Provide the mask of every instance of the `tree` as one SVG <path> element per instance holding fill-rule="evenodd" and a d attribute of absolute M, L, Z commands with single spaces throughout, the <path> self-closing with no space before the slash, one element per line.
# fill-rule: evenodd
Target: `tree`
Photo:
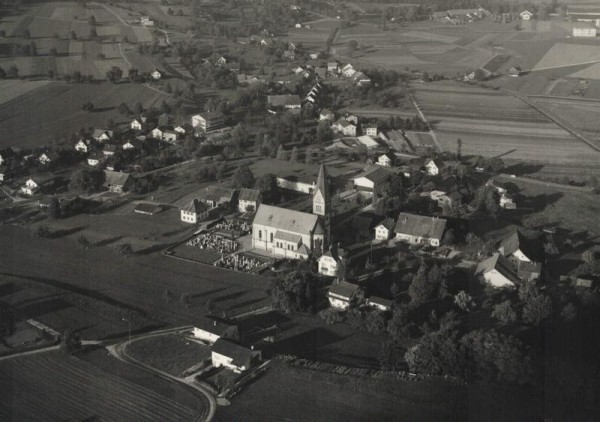
<path fill-rule="evenodd" d="M 455 305 L 459 307 L 461 310 L 469 312 L 474 306 L 475 305 L 473 300 L 471 296 L 463 290 L 460 290 L 454 297 L 454 301 Z"/>
<path fill-rule="evenodd" d="M 235 189 L 246 188 L 252 187 L 255 183 L 255 179 L 253 174 L 248 165 L 245 163 L 237 167 L 232 176 L 232 184 Z"/>
<path fill-rule="evenodd" d="M 462 141 L 459 137 L 457 140 L 457 150 L 456 154 L 458 159 L 460 160 L 462 156 Z"/>
<path fill-rule="evenodd" d="M 260 191 L 262 196 L 262 200 L 267 203 L 272 203 L 276 200 L 277 190 L 277 182 L 276 177 L 273 173 L 269 173 L 259 177 L 256 181 L 255 188 Z"/>
<path fill-rule="evenodd" d="M 291 153 L 289 159 L 290 162 L 298 162 L 298 148 L 295 146 L 294 146 L 291 151 Z"/>
<path fill-rule="evenodd" d="M 81 191 L 94 192 L 100 189 L 101 185 L 104 183 L 105 173 L 99 170 L 81 169 L 73 173 L 70 180 L 69 187 L 70 190 Z"/>
<path fill-rule="evenodd" d="M 174 294 L 173 293 L 169 288 L 165 288 L 164 292 L 163 293 L 163 298 L 166 303 L 171 303 L 174 298 Z"/>
<path fill-rule="evenodd" d="M 436 284 L 437 280 L 435 280 L 436 272 L 432 274 L 428 267 L 427 263 L 423 261 L 419 269 L 413 278 L 408 290 L 409 295 L 414 303 L 420 304 L 430 299 L 436 292 L 439 284 Z"/>
<path fill-rule="evenodd" d="M 123 243 L 116 245 L 114 249 L 116 254 L 123 257 L 127 258 L 133 254 L 133 250 L 131 244 L 127 243 Z"/>
<path fill-rule="evenodd" d="M 61 210 L 59 200 L 55 197 L 50 198 L 50 199 L 48 207 L 47 212 L 48 217 L 52 219 L 56 219 L 60 217 L 61 215 Z"/>
<path fill-rule="evenodd" d="M 139 115 L 143 113 L 144 111 L 144 109 L 141 103 L 142 102 L 137 102 L 134 107 L 134 113 L 137 115 Z"/>
<path fill-rule="evenodd" d="M 92 26 L 96 26 L 97 22 L 95 16 L 93 15 L 91 15 L 88 20 L 89 25 Z"/>
<path fill-rule="evenodd" d="M 317 143 L 325 143 L 331 141 L 333 138 L 333 132 L 330 125 L 328 121 L 322 121 L 318 124 L 317 129 L 316 139 Z"/>
<path fill-rule="evenodd" d="M 416 345 L 408 349 L 404 356 L 405 361 L 408 365 L 411 372 L 430 375 L 440 375 L 463 376 L 465 364 L 465 360 L 464 353 L 460 346 L 458 335 L 456 331 L 445 332 L 439 331 L 426 334 L 422 337 Z"/>
<path fill-rule="evenodd" d="M 25 38 L 29 39 L 31 36 L 30 32 L 28 28 L 26 28 L 22 33 L 23 38 Z"/>
<path fill-rule="evenodd" d="M 70 34 L 70 39 L 73 40 L 77 40 L 77 33 L 76 35 L 75 31 L 71 31 Z"/>
<path fill-rule="evenodd" d="M 85 250 L 86 250 L 90 247 L 91 243 L 90 242 L 86 236 L 82 234 L 83 235 L 78 236 L 77 241 L 79 247 Z"/>
<path fill-rule="evenodd" d="M 374 310 L 374 311 L 370 312 L 366 315 L 365 322 L 365 327 L 368 332 L 375 334 L 379 334 L 385 332 L 386 328 L 386 320 L 385 316 L 383 312 Z"/>
<path fill-rule="evenodd" d="M 505 301 L 500 303 L 494 306 L 491 316 L 499 321 L 504 324 L 509 324 L 517 321 L 517 315 L 512 306 L 510 300 Z"/>
<path fill-rule="evenodd" d="M 313 313 L 316 309 L 317 305 L 320 301 L 318 297 L 320 291 L 317 279 L 313 276 L 311 272 L 307 271 L 302 268 L 297 269 L 283 276 L 282 279 L 273 280 L 270 287 L 269 292 L 272 304 L 275 309 L 288 313 L 295 312 L 308 312 Z"/>
<path fill-rule="evenodd" d="M 123 71 L 117 66 L 112 66 L 106 73 L 106 75 L 107 79 L 113 83 L 117 82 L 121 79 Z"/>
<path fill-rule="evenodd" d="M 89 40 L 93 40 L 97 38 L 97 32 L 95 27 L 90 27 L 89 33 L 88 34 L 88 38 Z"/>
<path fill-rule="evenodd" d="M 226 164 L 224 163 L 222 163 L 217 167 L 216 172 L 216 179 L 220 181 L 221 180 L 224 178 L 226 173 L 228 169 Z"/>
<path fill-rule="evenodd" d="M 131 114 L 131 111 L 127 105 L 128 104 L 122 103 L 121 103 L 118 108 L 119 113 L 122 115 L 126 116 Z"/>
<path fill-rule="evenodd" d="M 75 336 L 71 330 L 66 330 L 61 337 L 60 349 L 64 354 L 71 355 L 76 352 L 80 348 L 81 344 L 80 340 Z"/>
<path fill-rule="evenodd" d="M 396 339 L 390 339 L 385 341 L 384 342 L 380 350 L 379 357 L 379 361 L 382 368 L 386 370 L 391 370 L 393 371 L 403 367 L 404 363 L 403 354 L 404 348 L 401 342 Z"/>
<path fill-rule="evenodd" d="M 348 52 L 351 57 L 358 47 L 358 42 L 355 40 L 353 39 L 347 42 L 347 44 Z"/>
<path fill-rule="evenodd" d="M 88 101 L 89 102 L 84 103 L 81 108 L 83 111 L 87 111 L 89 114 L 89 112 L 93 112 L 95 108 L 94 104 L 92 102 Z"/>
<path fill-rule="evenodd" d="M 527 323 L 531 325 L 536 326 L 552 315 L 553 310 L 551 298 L 535 289 L 536 291 L 528 295 L 523 308 L 522 319 Z"/>

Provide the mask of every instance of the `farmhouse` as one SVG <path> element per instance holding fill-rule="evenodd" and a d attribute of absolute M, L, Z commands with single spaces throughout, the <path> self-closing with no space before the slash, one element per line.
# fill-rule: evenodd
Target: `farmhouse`
<path fill-rule="evenodd" d="M 373 193 L 380 185 L 390 179 L 393 174 L 390 170 L 386 170 L 380 166 L 375 167 L 370 169 L 365 170 L 364 172 L 353 179 L 353 183 L 354 189 L 361 191 Z"/>
<path fill-rule="evenodd" d="M 345 117 L 341 117 L 332 125 L 332 129 L 337 132 L 346 136 L 356 136 L 357 130 L 357 125 L 350 123 Z"/>
<path fill-rule="evenodd" d="M 517 262 L 519 261 L 530 262 L 536 261 L 541 255 L 541 245 L 537 239 L 531 239 L 524 236 L 521 231 L 515 228 L 501 243 L 498 252 L 505 257 Z"/>
<path fill-rule="evenodd" d="M 233 189 L 224 188 L 219 186 L 209 186 L 197 194 L 197 198 L 201 201 L 208 205 L 212 208 L 215 208 L 221 205 L 228 206 L 232 206 L 237 199 L 237 191 Z"/>
<path fill-rule="evenodd" d="M 45 174 L 41 174 L 30 177 L 20 189 L 22 194 L 30 196 L 48 189 L 53 186 L 55 182 L 55 177 L 51 174 L 47 173 Z"/>
<path fill-rule="evenodd" d="M 113 171 L 109 170 L 104 170 L 105 178 L 103 185 L 105 188 L 112 192 L 119 193 L 123 193 L 129 191 L 133 183 L 133 178 L 129 173 Z"/>
<path fill-rule="evenodd" d="M 220 128 L 225 125 L 225 118 L 221 113 L 217 112 L 209 112 L 205 113 L 199 114 L 192 116 L 192 127 L 199 127 L 202 131 L 207 132 Z"/>
<path fill-rule="evenodd" d="M 181 221 L 187 223 L 194 224 L 207 218 L 210 210 L 209 206 L 199 200 L 200 199 L 195 198 L 187 204 L 180 209 L 180 215 Z"/>
<path fill-rule="evenodd" d="M 219 321 L 210 317 L 202 317 L 194 323 L 193 334 L 195 338 L 208 343 L 214 343 L 221 338 L 237 339 L 239 336 L 238 326 Z"/>
<path fill-rule="evenodd" d="M 261 200 L 261 195 L 259 190 L 255 189 L 242 188 L 239 195 L 238 200 L 238 210 L 241 212 L 254 212 L 257 210 Z"/>
<path fill-rule="evenodd" d="M 91 141 L 89 140 L 85 140 L 81 139 L 75 144 L 74 149 L 78 152 L 84 153 L 88 153 L 90 151 L 91 147 Z"/>
<path fill-rule="evenodd" d="M 143 143 L 138 139 L 134 139 L 128 141 L 122 145 L 122 149 L 125 150 L 135 150 L 135 149 L 139 150 L 143 148 Z"/>
<path fill-rule="evenodd" d="M 386 312 L 391 310 L 393 302 L 390 300 L 375 296 L 371 296 L 371 297 L 367 299 L 366 304 L 380 311 Z"/>
<path fill-rule="evenodd" d="M 252 244 L 254 248 L 266 250 L 278 256 L 295 259 L 307 258 L 311 250 L 320 250 L 325 243 L 325 231 L 317 215 L 268 205 L 260 204 L 253 222 L 252 237 Z"/>
<path fill-rule="evenodd" d="M 397 240 L 413 244 L 425 244 L 436 247 L 439 246 L 446 227 L 446 220 L 441 218 L 424 216 L 406 213 L 400 213 L 396 224 L 395 231 Z"/>
<path fill-rule="evenodd" d="M 491 257 L 479 263 L 475 271 L 475 275 L 481 275 L 487 283 L 495 287 L 514 287 L 519 282 L 519 278 L 515 272 L 512 264 L 505 257 L 497 253 Z"/>
<path fill-rule="evenodd" d="M 331 306 L 335 308 L 344 310 L 349 308 L 351 302 L 354 298 L 359 290 L 359 286 L 354 284 L 349 283 L 345 281 L 338 281 L 337 283 L 333 283 L 330 288 L 328 294 L 328 299 Z"/>
<path fill-rule="evenodd" d="M 95 129 L 92 134 L 92 137 L 95 141 L 102 142 L 112 139 L 114 132 L 110 130 L 99 129 Z"/>
<path fill-rule="evenodd" d="M 93 151 L 87 158 L 87 164 L 94 167 L 98 165 L 105 159 L 105 155 L 100 151 Z"/>
<path fill-rule="evenodd" d="M 301 110 L 301 100 L 299 95 L 269 95 L 267 98 L 268 106 L 271 111 L 282 110 Z"/>
<path fill-rule="evenodd" d="M 355 73 L 352 77 L 354 82 L 357 86 L 362 87 L 367 86 L 371 84 L 371 79 L 362 72 L 361 73 L 360 71 Z"/>
<path fill-rule="evenodd" d="M 236 373 L 241 373 L 249 369 L 260 362 L 262 356 L 260 351 L 251 350 L 224 339 L 220 338 L 213 343 L 211 356 L 212 364 L 215 368 L 224 367 L 231 370 Z"/>
<path fill-rule="evenodd" d="M 157 128 L 152 129 L 150 133 L 151 137 L 158 140 L 162 140 L 164 132 L 163 131 L 160 127 L 155 127 Z"/>
<path fill-rule="evenodd" d="M 387 240 L 393 237 L 395 222 L 390 218 L 386 218 L 374 228 L 375 234 L 375 239 L 380 240 Z"/>
<path fill-rule="evenodd" d="M 342 75 L 345 77 L 353 77 L 356 72 L 356 71 L 351 64 L 348 64 L 342 68 L 341 71 Z"/>
<path fill-rule="evenodd" d="M 52 163 L 58 161 L 59 157 L 59 156 L 56 152 L 52 151 L 42 153 L 39 157 L 38 160 L 41 164 L 47 165 Z"/>
<path fill-rule="evenodd" d="M 327 70 L 330 74 L 335 75 L 337 75 L 339 72 L 339 63 L 336 61 L 332 61 L 327 63 Z"/>
<path fill-rule="evenodd" d="M 176 142 L 179 137 L 179 133 L 173 130 L 168 129 L 163 132 L 162 140 L 171 143 Z"/>

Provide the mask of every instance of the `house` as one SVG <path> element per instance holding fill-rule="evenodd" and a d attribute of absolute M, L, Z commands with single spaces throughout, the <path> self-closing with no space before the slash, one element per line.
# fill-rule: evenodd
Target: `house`
<path fill-rule="evenodd" d="M 108 141 L 108 140 L 112 139 L 114 132 L 110 130 L 99 129 L 95 129 L 92 134 L 92 137 L 95 141 L 100 142 Z"/>
<path fill-rule="evenodd" d="M 227 64 L 227 60 L 224 56 L 220 56 L 215 60 L 215 64 L 219 66 L 221 66 Z"/>
<path fill-rule="evenodd" d="M 380 311 L 386 312 L 391 310 L 393 302 L 390 300 L 375 296 L 372 296 L 367 299 L 366 304 Z"/>
<path fill-rule="evenodd" d="M 39 157 L 38 160 L 41 164 L 47 165 L 52 163 L 58 161 L 59 157 L 59 156 L 56 152 L 52 151 L 42 153 Z"/>
<path fill-rule="evenodd" d="M 225 125 L 225 118 L 221 113 L 217 112 L 207 112 L 205 113 L 199 114 L 192 116 L 192 127 L 194 128 L 199 127 L 202 131 L 207 132 L 220 128 Z"/>
<path fill-rule="evenodd" d="M 173 130 L 168 129 L 163 131 L 163 133 L 162 140 L 168 142 L 172 143 L 177 141 L 179 137 L 179 133 Z"/>
<path fill-rule="evenodd" d="M 267 205 L 261 203 L 253 221 L 252 236 L 252 244 L 254 248 L 266 250 L 275 255 L 295 259 L 306 259 L 312 250 L 321 250 L 325 242 L 325 231 L 319 220 L 318 215 Z"/>
<path fill-rule="evenodd" d="M 212 344 L 221 338 L 229 338 L 235 340 L 239 338 L 239 333 L 237 325 L 230 324 L 208 317 L 202 317 L 194 323 L 193 334 L 194 338 L 198 339 L 204 342 Z"/>
<path fill-rule="evenodd" d="M 117 149 L 117 146 L 112 144 L 105 144 L 102 150 L 103 155 L 106 156 L 113 156 L 115 153 Z"/>
<path fill-rule="evenodd" d="M 41 184 L 39 180 L 33 178 L 29 178 L 21 188 L 21 193 L 26 195 L 31 196 L 35 194 L 39 191 L 40 191 L 40 186 Z"/>
<path fill-rule="evenodd" d="M 354 299 L 359 289 L 359 286 L 345 281 L 339 281 L 331 285 L 327 295 L 330 305 L 335 308 L 344 310 L 349 308 L 352 300 Z"/>
<path fill-rule="evenodd" d="M 511 231 L 511 232 L 501 243 L 498 252 L 504 256 L 516 262 L 520 261 L 529 262 L 534 262 L 539 260 L 542 255 L 542 247 L 538 239 L 532 239 L 525 237 L 521 231 L 516 228 Z"/>
<path fill-rule="evenodd" d="M 212 364 L 215 368 L 224 367 L 231 370 L 236 373 L 241 373 L 249 369 L 259 363 L 262 358 L 261 352 L 245 348 L 237 344 L 222 338 L 216 340 L 212 347 L 211 356 Z"/>
<path fill-rule="evenodd" d="M 154 26 L 154 22 L 147 16 L 141 16 L 140 19 L 140 24 L 145 27 L 149 27 Z"/>
<path fill-rule="evenodd" d="M 522 70 L 520 66 L 512 66 L 508 71 L 508 75 L 512 77 L 517 77 L 521 75 Z"/>
<path fill-rule="evenodd" d="M 315 69 L 315 73 L 317 77 L 321 80 L 326 78 L 327 76 L 327 69 L 324 67 L 316 67 Z"/>
<path fill-rule="evenodd" d="M 327 120 L 331 122 L 335 119 L 335 115 L 334 114 L 331 110 L 327 109 L 324 109 L 320 111 L 319 118 L 320 121 L 325 120 Z"/>
<path fill-rule="evenodd" d="M 237 75 L 238 84 L 243 85 L 248 85 L 258 83 L 264 83 L 264 79 L 262 79 L 258 76 L 254 75 L 250 75 L 243 73 L 241 73 Z"/>
<path fill-rule="evenodd" d="M 208 218 L 210 208 L 208 205 L 196 198 L 181 208 L 180 215 L 181 221 L 192 224 L 196 224 L 198 222 Z"/>
<path fill-rule="evenodd" d="M 183 136 L 185 135 L 187 131 L 186 130 L 185 125 L 178 125 L 173 129 L 179 136 Z"/>
<path fill-rule="evenodd" d="M 395 223 L 391 218 L 386 218 L 377 225 L 374 230 L 375 232 L 375 239 L 380 240 L 387 240 L 392 238 L 394 233 L 394 229 Z"/>
<path fill-rule="evenodd" d="M 112 192 L 119 193 L 128 192 L 134 182 L 132 177 L 129 173 L 113 171 L 109 170 L 104 170 L 105 180 L 102 186 Z"/>
<path fill-rule="evenodd" d="M 318 266 L 318 272 L 325 276 L 329 276 L 334 277 L 339 276 L 340 270 L 343 263 L 345 252 L 338 248 L 336 252 L 330 248 L 317 260 Z"/>
<path fill-rule="evenodd" d="M 370 78 L 362 72 L 360 71 L 355 73 L 352 77 L 354 82 L 357 86 L 362 87 L 369 86 L 372 82 Z"/>
<path fill-rule="evenodd" d="M 260 204 L 261 199 L 261 195 L 260 191 L 256 189 L 242 188 L 238 197 L 238 210 L 243 213 L 244 212 L 255 212 Z"/>
<path fill-rule="evenodd" d="M 98 165 L 105 159 L 105 154 L 101 151 L 93 151 L 87 158 L 87 164 L 94 167 Z"/>
<path fill-rule="evenodd" d="M 353 76 L 356 72 L 356 71 L 351 64 L 346 64 L 341 70 L 341 72 L 343 76 L 348 78 Z"/>
<path fill-rule="evenodd" d="M 396 239 L 400 241 L 415 244 L 424 244 L 436 247 L 440 245 L 446 226 L 446 220 L 436 217 L 431 217 L 405 213 L 400 213 L 394 230 L 396 234 Z"/>
<path fill-rule="evenodd" d="M 89 140 L 80 139 L 75 145 L 74 148 L 77 152 L 86 153 L 90 152 L 91 148 L 91 141 Z"/>
<path fill-rule="evenodd" d="M 510 261 L 500 254 L 496 253 L 491 257 L 486 259 L 478 264 L 474 275 L 481 275 L 485 281 L 494 287 L 502 288 L 505 287 L 513 287 L 520 281 L 514 269 L 514 265 Z"/>
<path fill-rule="evenodd" d="M 425 170 L 428 175 L 435 176 L 439 175 L 440 171 L 444 166 L 444 164 L 441 160 L 437 159 L 427 159 L 424 166 Z"/>
<path fill-rule="evenodd" d="M 519 15 L 522 20 L 527 21 L 532 20 L 530 19 L 534 16 L 533 13 L 530 12 L 526 10 L 522 12 Z"/>
<path fill-rule="evenodd" d="M 293 110 L 301 110 L 301 100 L 299 95 L 269 95 L 267 98 L 267 102 L 270 110 L 278 109 Z"/>
<path fill-rule="evenodd" d="M 393 153 L 389 152 L 386 153 L 381 155 L 380 155 L 377 160 L 376 164 L 385 167 L 390 167 L 394 165 L 396 158 L 396 157 Z"/>
<path fill-rule="evenodd" d="M 136 131 L 141 131 L 143 128 L 143 123 L 141 119 L 135 118 L 130 124 L 130 129 Z"/>
<path fill-rule="evenodd" d="M 233 189 L 224 188 L 219 186 L 209 186 L 197 194 L 197 198 L 212 208 L 215 208 L 222 205 L 225 206 L 233 206 L 237 198 L 237 191 Z"/>
<path fill-rule="evenodd" d="M 339 63 L 336 61 L 332 61 L 327 63 L 327 70 L 330 74 L 335 75 L 337 75 L 339 72 Z"/>
<path fill-rule="evenodd" d="M 586 277 L 585 278 L 565 275 L 560 275 L 560 283 L 567 283 L 575 287 L 590 289 L 590 288 L 594 287 L 595 283 L 593 279 Z"/>
<path fill-rule="evenodd" d="M 391 170 L 387 170 L 380 166 L 375 166 L 366 170 L 353 179 L 353 185 L 354 189 L 365 192 L 373 193 L 380 185 L 391 178 L 393 174 Z"/>
<path fill-rule="evenodd" d="M 346 136 L 352 136 L 352 137 L 356 136 L 357 126 L 351 123 L 346 119 L 346 118 L 342 117 L 336 121 L 332 126 L 333 130 Z"/>
<path fill-rule="evenodd" d="M 283 58 L 290 60 L 295 60 L 296 55 L 294 51 L 290 50 L 285 50 L 283 53 Z"/>
<path fill-rule="evenodd" d="M 150 76 L 155 80 L 160 80 L 162 77 L 162 73 L 157 69 L 153 69 L 155 70 L 151 72 Z"/>
<path fill-rule="evenodd" d="M 347 121 L 356 125 L 358 125 L 359 120 L 358 116 L 351 114 L 346 113 L 345 118 Z"/>
<path fill-rule="evenodd" d="M 269 47 L 273 46 L 273 41 L 269 38 L 262 38 L 260 41 L 260 45 L 264 47 Z"/>
<path fill-rule="evenodd" d="M 162 129 L 159 127 L 155 127 L 157 128 L 152 129 L 150 133 L 151 137 L 155 139 L 162 140 L 163 138 L 164 133 Z"/>
<path fill-rule="evenodd" d="M 377 137 L 378 135 L 378 128 L 377 124 L 369 123 L 365 124 L 364 123 L 361 127 L 363 134 L 368 135 L 366 136 Z"/>
<path fill-rule="evenodd" d="M 380 146 L 378 142 L 370 136 L 368 135 L 357 136 L 357 141 L 364 146 L 369 150 L 372 149 L 377 148 Z"/>
<path fill-rule="evenodd" d="M 143 142 L 137 139 L 133 139 L 128 141 L 122 145 L 122 149 L 125 150 L 141 150 L 143 147 Z"/>

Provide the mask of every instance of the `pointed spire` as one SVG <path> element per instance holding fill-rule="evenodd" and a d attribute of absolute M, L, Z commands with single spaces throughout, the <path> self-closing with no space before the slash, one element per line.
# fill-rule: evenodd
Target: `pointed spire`
<path fill-rule="evenodd" d="M 325 198 L 328 193 L 327 173 L 326 171 L 325 164 L 321 163 L 316 184 L 316 191 L 320 191 Z"/>

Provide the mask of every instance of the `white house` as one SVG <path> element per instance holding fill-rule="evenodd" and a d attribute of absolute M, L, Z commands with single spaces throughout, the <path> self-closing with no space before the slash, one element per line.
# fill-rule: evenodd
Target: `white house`
<path fill-rule="evenodd" d="M 239 335 L 238 328 L 236 325 L 232 325 L 207 317 L 203 317 L 194 323 L 193 334 L 195 338 L 207 343 L 214 344 L 219 338 L 229 338 L 236 339 Z"/>
<path fill-rule="evenodd" d="M 139 119 L 135 118 L 130 124 L 130 126 L 131 130 L 140 131 L 142 130 L 143 126 L 143 122 Z"/>
<path fill-rule="evenodd" d="M 381 166 L 384 167 L 389 167 L 393 166 L 396 158 L 394 154 L 389 152 L 384 154 L 383 154 L 378 157 L 376 164 Z"/>
<path fill-rule="evenodd" d="M 150 133 L 152 138 L 162 140 L 164 135 L 164 132 L 158 127 L 157 127 L 153 129 L 152 130 Z"/>
<path fill-rule="evenodd" d="M 379 147 L 379 143 L 372 138 L 371 136 L 367 135 L 357 136 L 357 141 L 368 149 L 373 149 Z"/>
<path fill-rule="evenodd" d="M 88 153 L 90 149 L 91 145 L 90 141 L 81 139 L 75 145 L 74 149 L 79 152 L 86 153 Z"/>
<path fill-rule="evenodd" d="M 375 168 L 367 169 L 362 173 L 353 179 L 353 183 L 354 189 L 361 191 L 373 193 L 380 185 L 386 181 L 391 178 L 393 173 L 389 170 L 387 170 L 380 166 L 373 166 Z"/>
<path fill-rule="evenodd" d="M 184 136 L 186 133 L 186 129 L 181 125 L 177 125 L 173 130 L 182 136 Z"/>
<path fill-rule="evenodd" d="M 40 184 L 32 178 L 29 178 L 21 188 L 21 193 L 25 194 L 26 195 L 31 196 L 38 192 L 40 189 Z"/>
<path fill-rule="evenodd" d="M 225 118 L 221 113 L 217 112 L 207 112 L 192 116 L 192 127 L 199 127 L 205 132 L 217 129 L 221 127 L 225 124 Z"/>
<path fill-rule="evenodd" d="M 356 72 L 356 71 L 351 64 L 348 64 L 342 68 L 341 72 L 344 77 L 353 77 Z"/>
<path fill-rule="evenodd" d="M 581 27 L 579 28 L 573 28 L 573 36 L 576 37 L 581 37 L 592 38 L 597 36 L 597 29 L 592 27 Z"/>
<path fill-rule="evenodd" d="M 162 77 L 162 73 L 157 69 L 156 69 L 149 75 L 155 80 L 160 80 Z"/>
<path fill-rule="evenodd" d="M 533 17 L 533 13 L 530 12 L 526 10 L 519 14 L 521 19 L 525 21 L 529 21 Z"/>
<path fill-rule="evenodd" d="M 475 274 L 480 275 L 484 278 L 486 282 L 493 286 L 498 288 L 509 287 L 514 287 L 519 280 L 517 275 L 514 270 L 513 265 L 504 257 L 500 254 L 497 253 L 478 264 Z"/>
<path fill-rule="evenodd" d="M 352 137 L 356 136 L 357 130 L 357 126 L 351 123 L 347 120 L 342 117 L 332 125 L 332 129 L 337 132 L 346 136 L 352 136 Z"/>
<path fill-rule="evenodd" d="M 297 110 L 301 110 L 301 100 L 299 95 L 267 95 L 267 102 L 270 110 L 274 109 Z"/>
<path fill-rule="evenodd" d="M 351 301 L 355 298 L 357 291 L 358 293 L 359 286 L 354 284 L 349 283 L 345 281 L 341 281 L 332 284 L 329 290 L 328 294 L 328 298 L 329 302 L 332 307 L 344 310 L 349 308 Z"/>
<path fill-rule="evenodd" d="M 443 167 L 444 165 L 442 161 L 437 159 L 428 159 L 425 163 L 425 170 L 428 175 L 434 176 L 439 175 L 440 171 Z"/>
<path fill-rule="evenodd" d="M 164 130 L 163 133 L 162 140 L 166 141 L 167 142 L 172 142 L 170 143 L 176 142 L 179 137 L 179 133 L 173 130 Z"/>
<path fill-rule="evenodd" d="M 212 364 L 215 368 L 224 367 L 231 370 L 236 373 L 241 373 L 249 369 L 259 363 L 262 357 L 261 352 L 245 348 L 225 339 L 219 338 L 212 346 L 211 356 Z"/>
<path fill-rule="evenodd" d="M 92 134 L 92 138 L 97 141 L 100 142 L 108 141 L 108 140 L 112 139 L 113 135 L 113 131 L 109 130 L 99 129 L 95 129 Z"/>
<path fill-rule="evenodd" d="M 391 218 L 386 218 L 374 228 L 375 232 L 375 239 L 380 240 L 387 240 L 392 238 L 394 233 L 394 222 Z"/>
<path fill-rule="evenodd" d="M 344 250 L 338 249 L 335 253 L 330 249 L 318 258 L 317 262 L 318 264 L 318 272 L 323 275 L 328 276 L 334 277 L 339 276 L 340 269 L 343 264 Z"/>
<path fill-rule="evenodd" d="M 259 190 L 255 189 L 242 188 L 238 197 L 238 210 L 243 213 L 249 211 L 255 212 L 258 208 L 260 204 L 261 195 Z"/>
<path fill-rule="evenodd" d="M 436 247 L 439 246 L 446 227 L 446 220 L 441 218 L 424 216 L 406 213 L 400 213 L 394 230 L 396 234 L 396 239 L 400 241 L 415 244 L 423 244 Z"/>
<path fill-rule="evenodd" d="M 331 122 L 335 119 L 335 115 L 334 114 L 331 110 L 327 109 L 324 109 L 320 111 L 319 118 L 320 121 L 325 120 L 327 120 Z"/>
<path fill-rule="evenodd" d="M 198 199 L 194 199 L 180 209 L 180 215 L 181 221 L 187 223 L 194 224 L 207 218 L 210 210 L 209 206 L 202 202 Z"/>
<path fill-rule="evenodd" d="M 48 151 L 50 152 L 45 152 L 40 155 L 38 159 L 38 161 L 42 164 L 47 165 L 57 161 L 59 159 L 59 155 L 52 151 Z"/>
<path fill-rule="evenodd" d="M 278 256 L 294 259 L 305 259 L 313 249 L 321 249 L 325 241 L 325 231 L 320 223 L 317 215 L 283 208 L 267 205 L 261 203 L 253 221 L 252 238 L 252 244 L 254 248 L 266 250 Z"/>
<path fill-rule="evenodd" d="M 378 135 L 378 126 L 375 124 L 363 124 L 362 127 L 363 134 L 373 137 L 377 137 Z"/>

